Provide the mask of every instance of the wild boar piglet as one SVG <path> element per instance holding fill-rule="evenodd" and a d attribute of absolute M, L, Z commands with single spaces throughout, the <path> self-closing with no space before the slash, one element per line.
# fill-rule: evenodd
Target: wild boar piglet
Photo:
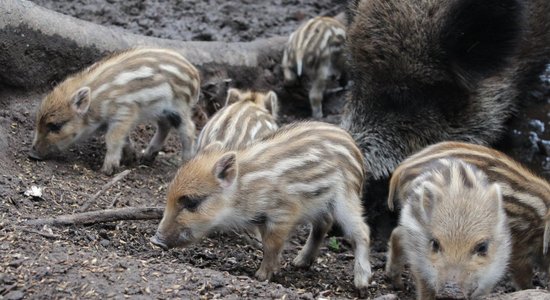
<path fill-rule="evenodd" d="M 220 142 L 226 149 L 231 150 L 243 149 L 256 140 L 266 136 L 278 129 L 277 121 L 278 105 L 278 99 L 276 94 L 272 90 L 266 93 L 247 91 L 243 91 L 230 87 L 226 101 L 225 106 L 213 115 L 201 131 L 197 141 L 197 151 L 203 150 L 206 146 L 214 142 Z"/>
<path fill-rule="evenodd" d="M 311 222 L 311 230 L 305 245 L 293 262 L 295 266 L 306 267 L 313 263 L 326 233 L 334 221 L 340 224 L 344 233 L 352 242 L 355 252 L 354 285 L 361 290 L 367 287 L 371 273 L 369 258 L 369 229 L 363 220 L 361 202 L 364 174 L 363 159 L 361 153 L 348 133 L 334 125 L 318 122 L 302 122 L 284 126 L 274 133 L 241 150 L 233 151 L 224 150 L 221 143 L 213 143 L 201 151 L 178 171 L 169 188 L 164 216 L 151 242 L 163 248 L 183 247 L 195 242 L 214 229 L 225 230 L 237 228 L 251 229 L 257 227 L 261 233 L 264 256 L 256 277 L 261 280 L 269 279 L 279 268 L 279 258 L 285 242 L 298 223 Z"/>
<path fill-rule="evenodd" d="M 509 270 L 517 287 L 523 289 L 532 287 L 533 265 L 547 271 L 550 261 L 547 257 L 549 234 L 549 224 L 550 186 L 547 181 L 535 175 L 504 154 L 484 146 L 457 142 L 442 142 L 426 148 L 406 160 L 398 166 L 391 179 L 388 203 L 391 209 L 396 200 L 402 207 L 399 225 L 391 235 L 386 271 L 398 287 L 402 285 L 401 276 L 403 265 L 409 263 L 416 280 L 419 299 L 430 299 L 436 296 L 476 298 L 489 293 L 498 280 Z"/>
<path fill-rule="evenodd" d="M 131 159 L 135 154 L 129 135 L 136 124 L 145 121 L 156 121 L 157 130 L 142 158 L 145 162 L 151 162 L 161 148 L 171 128 L 176 128 L 181 139 L 183 160 L 189 159 L 193 153 L 195 134 L 195 125 L 192 120 L 192 108 L 198 101 L 200 85 L 199 73 L 196 68 L 177 52 L 166 49 L 143 48 L 129 50 L 107 57 L 60 83 L 43 100 L 37 112 L 33 144 L 29 154 L 32 158 L 41 159 L 65 149 L 75 142 L 88 136 L 100 128 L 108 128 L 105 136 L 107 151 L 101 171 L 111 175 L 119 166 L 122 158 Z"/>
<path fill-rule="evenodd" d="M 311 86 L 309 92 L 309 99 L 314 119 L 323 117 L 322 108 L 323 95 L 330 80 L 340 78 L 340 83 L 345 84 L 346 77 L 345 73 L 346 65 L 344 51 L 346 36 L 345 28 L 343 24 L 334 18 L 328 17 L 316 17 L 303 24 L 294 32 L 290 36 L 284 51 L 282 62 L 285 84 L 294 84 L 299 77 L 306 76 L 311 82 Z"/>

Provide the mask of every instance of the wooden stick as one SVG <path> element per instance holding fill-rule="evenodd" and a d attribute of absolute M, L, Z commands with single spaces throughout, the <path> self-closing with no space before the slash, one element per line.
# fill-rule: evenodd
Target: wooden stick
<path fill-rule="evenodd" d="M 114 208 L 118 202 L 119 197 L 121 196 L 122 192 L 120 192 L 116 195 L 115 196 L 110 206 L 110 207 Z"/>
<path fill-rule="evenodd" d="M 106 184 L 95 194 L 88 199 L 84 204 L 80 210 L 82 212 L 86 211 L 93 202 L 103 193 L 111 187 L 116 183 L 121 180 L 128 175 L 131 171 L 132 170 L 126 170 L 122 172 L 121 172 L 115 176 Z"/>
<path fill-rule="evenodd" d="M 52 234 L 45 232 L 40 231 L 26 228 L 23 228 L 25 229 L 21 229 L 25 232 L 37 234 L 47 238 L 54 239 L 58 239 L 61 237 L 58 235 Z"/>
<path fill-rule="evenodd" d="M 78 225 L 87 225 L 107 222 L 111 222 L 125 220 L 157 220 L 162 218 L 164 209 L 163 207 L 125 207 L 123 208 L 119 208 L 94 211 L 72 214 L 62 215 L 52 218 L 29 220 L 25 221 L 23 224 L 37 226 L 50 225 L 55 226 Z"/>
<path fill-rule="evenodd" d="M 511 293 L 504 293 L 506 294 L 499 293 L 495 293 L 482 297 L 482 299 L 489 300 L 517 300 L 524 299 L 537 300 L 550 299 L 550 292 L 546 290 L 538 289 L 530 289 L 528 290 L 524 290 Z"/>

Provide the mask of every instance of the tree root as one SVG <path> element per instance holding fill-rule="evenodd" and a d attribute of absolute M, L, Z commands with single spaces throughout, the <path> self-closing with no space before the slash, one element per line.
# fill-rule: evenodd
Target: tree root
<path fill-rule="evenodd" d="M 232 43 L 218 42 L 181 41 L 141 36 L 124 30 L 111 28 L 57 13 L 24 0 L 2 0 L 0 6 L 0 42 L 0 70 L 0 83 L 19 88 L 40 87 L 47 87 L 71 74 L 93 63 L 106 54 L 136 47 L 161 47 L 175 49 L 202 71 L 208 73 L 215 73 L 219 70 L 228 70 L 232 68 L 263 68 L 265 64 L 273 64 L 274 60 L 280 61 L 287 37 L 276 37 L 248 42 L 238 42 Z"/>

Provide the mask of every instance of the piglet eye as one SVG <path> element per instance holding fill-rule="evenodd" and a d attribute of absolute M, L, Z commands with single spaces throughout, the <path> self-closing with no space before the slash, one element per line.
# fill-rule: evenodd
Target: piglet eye
<path fill-rule="evenodd" d="M 47 123 L 46 126 L 49 132 L 51 132 L 56 133 L 60 131 L 63 126 L 66 122 L 55 123 L 49 122 L 51 123 Z"/>
<path fill-rule="evenodd" d="M 476 254 L 480 256 L 486 256 L 488 251 L 488 241 L 484 241 L 477 244 L 474 249 L 474 254 Z"/>
<path fill-rule="evenodd" d="M 440 252 L 441 248 L 440 250 L 440 245 L 438 240 L 436 239 L 431 239 L 430 242 L 431 247 L 432 251 L 432 252 L 436 253 Z"/>
<path fill-rule="evenodd" d="M 200 204 L 204 199 L 203 197 L 197 196 L 182 196 L 178 200 L 182 207 L 192 212 L 196 210 Z"/>

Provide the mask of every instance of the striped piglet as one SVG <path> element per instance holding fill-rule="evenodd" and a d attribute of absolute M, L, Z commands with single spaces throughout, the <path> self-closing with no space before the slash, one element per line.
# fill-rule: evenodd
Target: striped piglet
<path fill-rule="evenodd" d="M 295 266 L 306 267 L 313 263 L 326 233 L 331 227 L 333 220 L 340 224 L 346 236 L 352 240 L 355 250 L 354 282 L 356 287 L 362 290 L 367 287 L 371 273 L 369 258 L 369 227 L 364 223 L 362 215 L 361 196 L 364 178 L 363 157 L 351 136 L 339 127 L 329 124 L 317 122 L 304 122 L 284 126 L 274 133 L 242 150 L 226 151 L 217 142 L 208 146 L 179 170 L 169 187 L 164 215 L 155 235 L 150 241 L 163 248 L 183 247 L 195 242 L 214 229 L 226 230 L 230 228 L 260 229 L 265 256 L 255 276 L 261 280 L 269 279 L 279 268 L 279 257 L 286 241 L 297 224 L 305 220 L 313 225 L 305 245 L 293 262 Z"/>
<path fill-rule="evenodd" d="M 402 207 L 399 225 L 392 233 L 386 271 L 397 286 L 401 286 L 401 275 L 404 263 L 409 263 L 417 284 L 418 299 L 431 299 L 435 297 L 476 298 L 488 293 L 509 268 L 517 288 L 524 289 L 532 287 L 533 268 L 536 264 L 546 272 L 550 264 L 548 256 L 548 246 L 550 234 L 550 183 L 535 175 L 504 154 L 483 146 L 457 142 L 443 142 L 426 148 L 407 159 L 396 170 L 391 178 L 388 203 L 391 209 L 395 201 L 399 201 Z"/>
<path fill-rule="evenodd" d="M 69 77 L 44 98 L 38 110 L 32 148 L 29 155 L 33 158 L 41 159 L 66 148 L 75 142 L 90 135 L 101 127 L 107 127 L 107 132 L 105 136 L 107 151 L 101 171 L 111 175 L 119 166 L 122 157 L 136 156 L 129 137 L 130 132 L 137 123 L 151 120 L 156 121 L 158 128 L 143 156 L 144 161 L 151 162 L 163 145 L 171 127 L 177 128 L 182 144 L 182 155 L 185 161 L 192 156 L 195 136 L 195 125 L 191 119 L 192 108 L 198 101 L 200 85 L 199 72 L 184 57 L 174 51 L 166 49 L 133 49 L 107 57 L 75 75 Z"/>
<path fill-rule="evenodd" d="M 313 118 L 320 118 L 323 116 L 322 109 L 323 94 L 327 84 L 331 79 L 343 76 L 346 64 L 344 55 L 344 51 L 346 35 L 344 25 L 334 18 L 328 17 L 315 17 L 302 25 L 294 32 L 290 36 L 284 51 L 282 62 L 285 84 L 293 84 L 298 78 L 304 75 L 311 80 L 311 87 L 309 93 L 309 99 L 312 111 Z"/>
<path fill-rule="evenodd" d="M 197 141 L 197 151 L 203 150 L 206 146 L 214 142 L 220 142 L 227 150 L 236 150 L 243 149 L 256 140 L 262 138 L 278 129 L 277 121 L 278 105 L 277 95 L 272 91 L 265 94 L 263 93 L 246 91 L 244 92 L 234 88 L 229 88 L 227 99 L 224 107 L 214 114 L 202 130 Z"/>

